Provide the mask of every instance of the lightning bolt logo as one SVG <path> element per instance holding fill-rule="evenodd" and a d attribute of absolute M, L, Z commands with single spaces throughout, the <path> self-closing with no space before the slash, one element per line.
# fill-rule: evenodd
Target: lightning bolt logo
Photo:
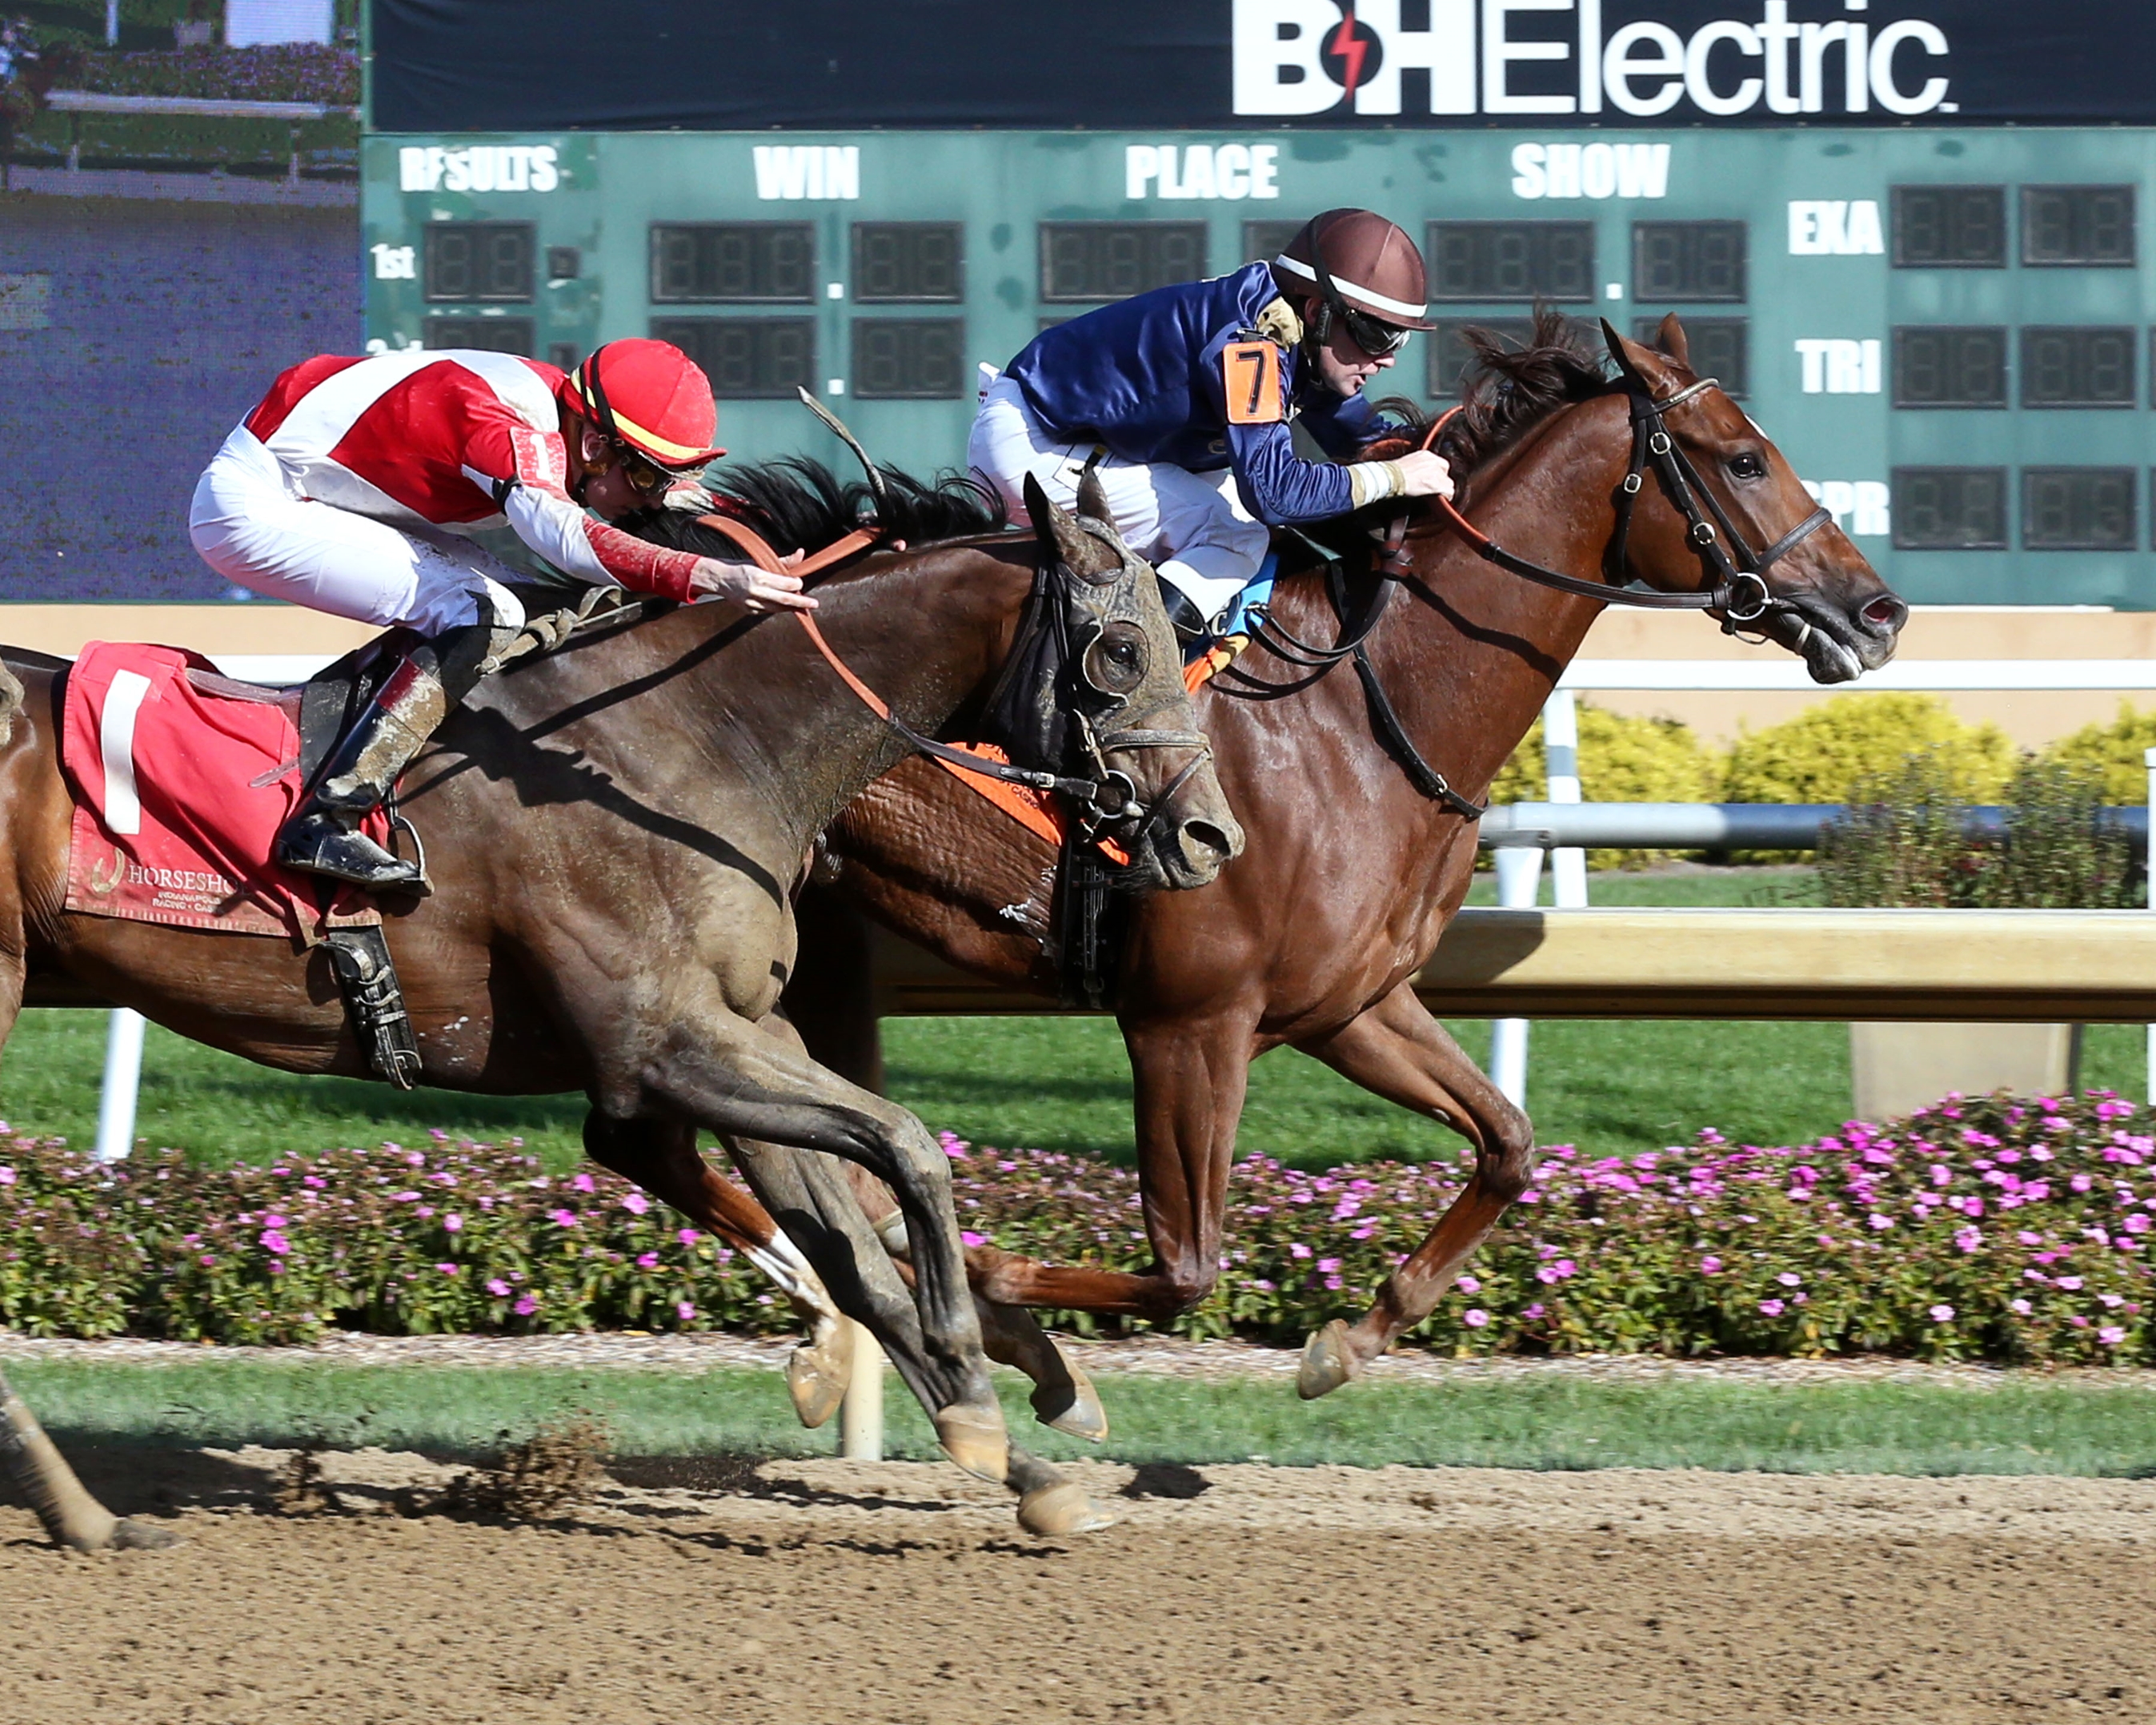
<path fill-rule="evenodd" d="M 1342 64 L 1347 98 L 1352 99 L 1360 85 L 1368 47 L 1357 33 L 1357 23 L 1353 9 L 1351 5 L 1326 47 L 1326 52 L 1339 58 Z"/>

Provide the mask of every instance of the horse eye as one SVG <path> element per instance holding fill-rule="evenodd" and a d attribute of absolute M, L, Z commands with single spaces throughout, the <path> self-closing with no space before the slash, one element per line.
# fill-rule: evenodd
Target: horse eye
<path fill-rule="evenodd" d="M 1755 452 L 1741 452 L 1731 458 L 1727 465 L 1732 475 L 1738 479 L 1758 479 L 1766 475 L 1765 464 Z"/>

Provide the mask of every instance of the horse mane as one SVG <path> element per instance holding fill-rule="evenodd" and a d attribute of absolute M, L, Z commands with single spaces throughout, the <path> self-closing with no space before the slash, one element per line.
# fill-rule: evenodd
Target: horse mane
<path fill-rule="evenodd" d="M 886 499 L 882 507 L 865 480 L 842 481 L 826 465 L 808 457 L 794 456 L 723 469 L 705 479 L 722 512 L 753 527 L 779 552 L 818 550 L 864 525 L 875 525 L 917 549 L 929 544 L 1000 532 L 1010 526 L 1003 499 L 970 475 L 946 470 L 925 481 L 887 465 L 878 467 Z M 640 511 L 617 524 L 638 536 L 675 548 L 708 550 L 710 529 L 696 529 L 694 511 L 654 508 Z"/>
<path fill-rule="evenodd" d="M 1462 399 L 1462 410 L 1448 424 L 1435 447 L 1462 479 L 1514 445 L 1524 434 L 1561 408 L 1601 395 L 1609 382 L 1606 360 L 1583 326 L 1551 306 L 1537 305 L 1531 336 L 1524 347 L 1492 329 L 1469 327 L 1461 335 L 1472 356 L 1472 377 Z M 1406 421 L 1408 434 L 1373 445 L 1368 453 L 1373 459 L 1389 459 L 1419 445 L 1431 418 L 1413 403 L 1397 398 L 1374 404 L 1382 411 Z"/>

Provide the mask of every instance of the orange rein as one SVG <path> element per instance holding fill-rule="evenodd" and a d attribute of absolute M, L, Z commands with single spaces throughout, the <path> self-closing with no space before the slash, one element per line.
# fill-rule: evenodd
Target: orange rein
<path fill-rule="evenodd" d="M 715 529 L 733 542 L 759 567 L 768 572 L 791 572 L 806 578 L 855 556 L 876 544 L 877 534 L 858 528 L 793 565 L 786 565 L 765 539 L 746 524 L 720 514 L 706 514 L 698 523 Z M 972 771 L 933 754 L 928 757 L 1039 836 L 1060 847 L 1066 830 L 1061 814 L 1044 793 Z M 843 661 L 807 611 L 791 613 L 829 665 L 852 691 L 876 716 L 887 721 L 893 717 L 888 705 Z M 950 746 L 999 765 L 1010 765 L 1006 752 L 991 744 L 961 744 Z M 1128 864 L 1129 854 L 1104 838 L 1097 841 L 1103 853 L 1119 864 Z"/>

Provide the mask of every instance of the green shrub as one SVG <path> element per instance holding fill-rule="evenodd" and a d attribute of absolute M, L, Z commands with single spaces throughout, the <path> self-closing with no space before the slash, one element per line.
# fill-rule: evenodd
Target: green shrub
<path fill-rule="evenodd" d="M 2015 768 L 2015 752 L 1996 725 L 1966 725 L 1935 696 L 1922 694 L 1883 692 L 1826 701 L 1779 724 L 1741 737 L 1728 755 L 1722 791 L 1726 801 L 1765 803 L 1834 803 L 1860 800 L 1858 785 L 1890 777 L 1910 755 L 1933 752 L 1946 765 L 1953 793 L 1974 803 L 1994 802 Z"/>
<path fill-rule="evenodd" d="M 1582 703 L 1578 708 L 1578 762 L 1584 802 L 1691 802 L 1716 800 L 1721 767 L 1688 726 L 1674 719 L 1620 715 Z M 1488 798 L 1492 803 L 1543 802 L 1548 795 L 1543 723 L 1539 719 L 1493 783 Z M 1589 865 L 1597 868 L 1631 865 L 1662 853 L 1598 850 L 1589 853 Z"/>
<path fill-rule="evenodd" d="M 2156 744 L 2156 711 L 2138 711 L 2122 700 L 2116 719 L 2108 725 L 2091 724 L 2053 744 L 2045 753 L 2046 759 L 2101 775 L 2102 801 L 2113 805 L 2139 806 L 2147 802 L 2148 773 L 2143 752 Z"/>
<path fill-rule="evenodd" d="M 1820 886 L 1826 904 L 1842 906 L 1992 908 L 2132 908 L 2143 902 L 2138 848 L 2124 834 L 2099 825 L 2104 781 L 2096 770 L 2025 756 L 2002 793 L 2006 813 L 2004 833 L 1973 838 L 1965 829 L 1969 802 L 1957 789 L 1957 762 L 1943 748 L 1909 757 L 1894 773 L 1858 785 L 1850 815 L 1829 830 L 1820 855 Z"/>

